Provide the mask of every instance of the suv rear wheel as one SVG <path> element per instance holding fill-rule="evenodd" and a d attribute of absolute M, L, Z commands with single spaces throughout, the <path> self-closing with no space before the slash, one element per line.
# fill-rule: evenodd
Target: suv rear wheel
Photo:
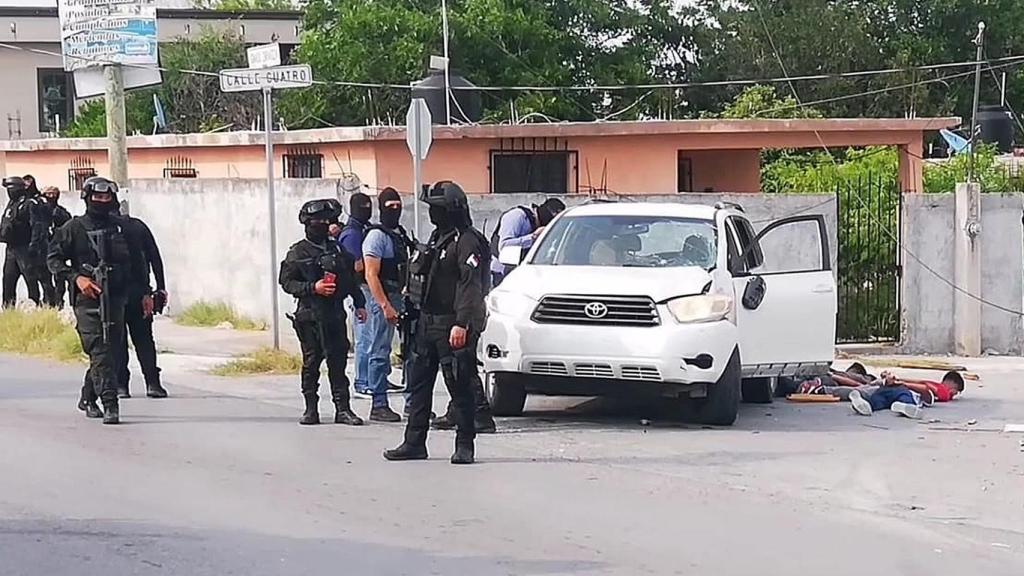
<path fill-rule="evenodd" d="M 774 379 L 767 377 L 761 377 L 757 378 L 750 378 L 742 380 L 742 401 L 746 403 L 769 404 L 773 402 L 775 392 Z"/>
<path fill-rule="evenodd" d="M 527 395 L 522 375 L 510 373 L 493 373 L 487 379 L 488 384 L 486 390 L 493 414 L 497 416 L 522 416 L 524 409 Z"/>
<path fill-rule="evenodd" d="M 741 367 L 738 349 L 734 350 L 723 373 L 717 382 L 712 385 L 708 386 L 707 397 L 691 400 L 696 421 L 702 424 L 724 426 L 730 426 L 735 422 L 738 412 L 741 395 Z"/>

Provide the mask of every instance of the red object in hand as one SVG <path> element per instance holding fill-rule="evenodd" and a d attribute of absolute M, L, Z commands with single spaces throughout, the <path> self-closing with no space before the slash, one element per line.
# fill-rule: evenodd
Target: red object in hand
<path fill-rule="evenodd" d="M 325 272 L 323 279 L 325 283 L 330 284 L 336 284 L 336 274 L 329 272 Z"/>

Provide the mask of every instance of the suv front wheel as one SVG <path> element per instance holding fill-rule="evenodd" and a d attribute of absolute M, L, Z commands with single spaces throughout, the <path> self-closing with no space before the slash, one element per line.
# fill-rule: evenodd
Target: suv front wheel
<path fill-rule="evenodd" d="M 511 373 L 493 373 L 488 376 L 486 390 L 493 414 L 497 416 L 522 416 L 524 409 L 527 395 L 522 375 Z"/>
<path fill-rule="evenodd" d="M 690 399 L 696 421 L 702 424 L 724 426 L 729 426 L 733 424 L 737 417 L 741 396 L 741 366 L 738 349 L 732 353 L 725 369 L 717 382 L 708 386 L 706 398 Z"/>

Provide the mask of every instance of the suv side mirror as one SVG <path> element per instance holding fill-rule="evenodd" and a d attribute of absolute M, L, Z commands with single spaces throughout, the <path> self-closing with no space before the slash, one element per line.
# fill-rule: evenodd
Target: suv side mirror
<path fill-rule="evenodd" d="M 522 246 L 506 246 L 500 250 L 498 259 L 501 264 L 508 266 L 518 266 L 521 262 L 523 254 Z"/>

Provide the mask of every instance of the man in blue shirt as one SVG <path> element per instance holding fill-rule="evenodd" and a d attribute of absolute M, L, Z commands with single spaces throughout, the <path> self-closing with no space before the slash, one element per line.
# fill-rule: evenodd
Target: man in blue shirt
<path fill-rule="evenodd" d="M 402 292 L 405 286 L 406 270 L 412 242 L 400 224 L 402 201 L 400 195 L 392 188 L 385 188 L 378 197 L 380 225 L 369 227 L 362 248 L 365 276 L 371 296 L 367 299 L 368 317 L 367 327 L 364 332 L 370 342 L 368 366 L 368 383 L 372 393 L 373 406 L 369 417 L 371 421 L 390 422 L 399 422 L 402 418 L 390 408 L 388 400 L 389 381 L 392 347 L 395 331 L 403 305 Z"/>
<path fill-rule="evenodd" d="M 497 287 L 509 271 L 498 259 L 501 249 L 510 246 L 519 246 L 522 250 L 522 257 L 526 254 L 536 239 L 555 216 L 566 209 L 563 202 L 555 198 L 550 198 L 542 204 L 529 207 L 521 206 L 508 210 L 501 215 L 491 239 L 493 257 L 491 267 L 492 287 Z"/>
<path fill-rule="evenodd" d="M 364 236 L 372 216 L 372 201 L 368 195 L 361 193 L 353 193 L 350 198 L 349 218 L 338 237 L 337 241 L 342 250 L 352 258 L 355 263 L 356 278 L 367 302 L 372 302 L 373 298 L 366 283 L 364 273 L 363 248 Z M 368 382 L 368 367 L 370 340 L 367 330 L 370 322 L 353 324 L 355 368 L 354 390 L 357 394 L 370 395 L 371 391 Z"/>

